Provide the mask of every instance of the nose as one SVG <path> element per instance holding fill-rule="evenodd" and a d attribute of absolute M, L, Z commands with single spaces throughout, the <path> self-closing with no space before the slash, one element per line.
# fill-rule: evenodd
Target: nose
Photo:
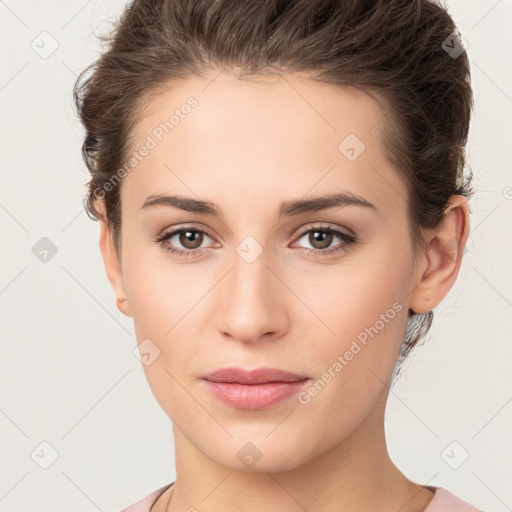
<path fill-rule="evenodd" d="M 283 282 L 283 277 L 279 277 L 279 271 L 271 261 L 271 254 L 264 251 L 253 260 L 242 253 L 234 252 L 229 273 L 224 277 L 219 300 L 219 309 L 217 317 L 217 327 L 223 335 L 246 344 L 254 343 L 264 337 L 274 339 L 280 337 L 287 331 L 289 324 L 289 317 L 286 305 L 289 292 Z"/>

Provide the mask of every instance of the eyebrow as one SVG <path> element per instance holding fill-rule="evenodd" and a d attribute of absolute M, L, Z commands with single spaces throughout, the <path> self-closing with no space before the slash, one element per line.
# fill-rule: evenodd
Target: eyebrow
<path fill-rule="evenodd" d="M 332 194 L 324 195 L 303 199 L 284 201 L 279 208 L 279 218 L 298 215 L 309 212 L 315 212 L 336 207 L 342 207 L 351 205 L 369 208 L 379 214 L 378 208 L 372 203 L 362 197 L 349 192 L 340 192 Z M 222 210 L 212 202 L 175 195 L 150 194 L 145 200 L 140 210 L 161 206 L 169 206 L 186 211 L 199 214 L 221 218 L 223 217 Z"/>

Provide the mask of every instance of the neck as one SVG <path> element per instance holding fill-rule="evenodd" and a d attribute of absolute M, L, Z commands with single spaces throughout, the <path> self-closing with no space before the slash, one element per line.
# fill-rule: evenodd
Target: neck
<path fill-rule="evenodd" d="M 172 512 L 194 508 L 207 512 L 239 512 L 241 502 L 245 512 L 266 512 L 314 510 L 320 512 L 331 510 L 363 511 L 368 510 L 412 512 L 422 512 L 434 496 L 432 491 L 407 479 L 392 462 L 387 451 L 384 428 L 384 415 L 387 393 L 382 396 L 369 414 L 350 435 L 326 452 L 291 470 L 272 472 L 243 472 L 217 464 L 198 450 L 177 427 L 173 426 L 176 451 L 176 469 L 177 477 L 175 483 L 153 509 L 154 512 Z M 169 508 L 164 508 L 171 497 Z"/>

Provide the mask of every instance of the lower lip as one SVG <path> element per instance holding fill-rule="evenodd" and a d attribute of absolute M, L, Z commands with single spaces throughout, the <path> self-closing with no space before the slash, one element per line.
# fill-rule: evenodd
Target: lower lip
<path fill-rule="evenodd" d="M 309 379 L 293 382 L 275 382 L 256 385 L 248 385 L 236 383 L 221 383 L 204 380 L 208 388 L 212 394 L 227 404 L 235 408 L 250 410 L 259 410 L 268 408 L 290 397 L 298 392 L 302 389 Z"/>

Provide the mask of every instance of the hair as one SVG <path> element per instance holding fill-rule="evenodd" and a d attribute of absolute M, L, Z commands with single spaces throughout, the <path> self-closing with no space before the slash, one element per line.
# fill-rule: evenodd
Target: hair
<path fill-rule="evenodd" d="M 472 174 L 465 175 L 466 160 L 465 151 L 473 102 L 468 58 L 465 51 L 453 55 L 445 51 L 447 38 L 459 32 L 445 8 L 429 0 L 136 0 L 129 3 L 109 34 L 99 38 L 107 45 L 101 56 L 79 75 L 73 91 L 75 107 L 86 132 L 81 153 L 91 175 L 84 204 L 88 216 L 94 220 L 101 218 L 110 226 L 118 256 L 121 250 L 121 186 L 110 186 L 127 157 L 134 128 L 141 117 L 146 102 L 176 82 L 193 76 L 204 77 L 208 72 L 226 70 L 240 80 L 284 73 L 312 72 L 311 79 L 341 87 L 354 88 L 369 94 L 379 102 L 384 112 L 381 131 L 388 159 L 406 183 L 409 226 L 414 253 L 425 247 L 423 231 L 439 227 L 452 195 L 462 195 L 469 199 L 472 194 Z M 397 375 L 404 359 L 430 329 L 434 312 L 417 314 L 410 310 L 407 325 L 395 371 Z M 105 206 L 105 217 L 97 209 L 99 198 Z"/>

